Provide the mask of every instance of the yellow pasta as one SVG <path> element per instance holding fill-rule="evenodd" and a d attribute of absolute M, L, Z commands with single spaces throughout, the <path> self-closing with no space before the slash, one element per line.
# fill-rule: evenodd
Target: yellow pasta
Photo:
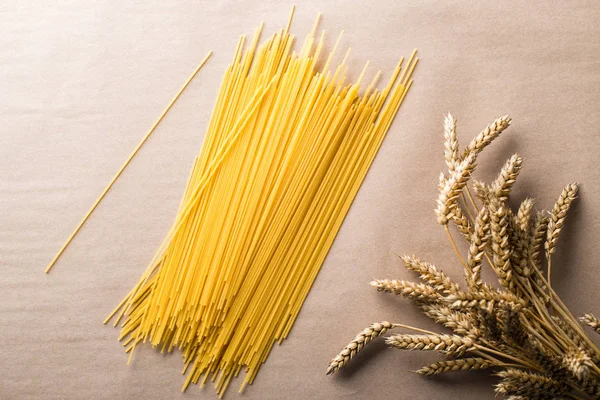
<path fill-rule="evenodd" d="M 246 372 L 240 391 L 253 381 L 275 342 L 281 342 L 288 334 L 351 204 L 412 82 L 411 75 L 418 60 L 414 51 L 404 68 L 401 59 L 384 89 L 376 90 L 379 73 L 360 94 L 367 66 L 356 83 L 346 83 L 347 55 L 339 65 L 333 67 L 336 48 L 323 60 L 323 35 L 316 37 L 317 21 L 297 54 L 292 49 L 293 39 L 288 26 L 259 45 L 262 26 L 258 29 L 245 51 L 243 36 L 225 74 L 202 149 L 195 161 L 175 223 L 139 282 L 105 322 L 116 316 L 115 326 L 122 320 L 121 337 L 130 355 L 140 342 L 149 342 L 166 353 L 178 347 L 183 353 L 186 377 L 183 390 L 193 383 L 213 382 L 219 395 L 223 395 L 231 379 L 242 371 Z"/>

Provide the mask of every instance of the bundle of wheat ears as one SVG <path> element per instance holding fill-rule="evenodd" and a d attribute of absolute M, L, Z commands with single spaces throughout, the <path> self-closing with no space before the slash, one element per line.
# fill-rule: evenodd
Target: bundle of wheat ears
<path fill-rule="evenodd" d="M 410 299 L 431 319 L 451 330 L 452 334 L 436 333 L 398 323 L 382 322 L 372 324 L 356 336 L 329 364 L 327 375 L 336 372 L 346 364 L 372 340 L 395 328 L 415 331 L 419 334 L 398 334 L 385 338 L 388 344 L 399 349 L 440 351 L 447 359 L 418 369 L 417 374 L 429 375 L 455 371 L 494 369 L 500 380 L 495 389 L 497 393 L 514 400 L 571 398 L 576 399 L 600 399 L 600 351 L 551 287 L 552 257 L 569 208 L 576 197 L 577 184 L 570 184 L 565 187 L 551 211 L 534 211 L 533 199 L 525 199 L 515 212 L 507 205 L 508 197 L 522 166 L 522 158 L 516 153 L 506 162 L 496 180 L 489 185 L 475 180 L 468 186 L 478 154 L 508 127 L 511 120 L 506 116 L 497 119 L 474 138 L 464 150 L 460 151 L 456 133 L 456 121 L 449 113 L 444 121 L 445 157 L 448 171 L 440 176 L 436 213 L 438 222 L 444 227 L 458 259 L 464 267 L 466 286 L 459 285 L 434 266 L 413 256 L 401 257 L 406 268 L 419 274 L 423 282 L 419 283 L 397 280 L 376 280 L 370 283 L 379 291 L 395 294 Z M 453 223 L 470 246 L 466 258 L 460 255 L 449 228 Z M 498 287 L 481 281 L 481 271 L 489 265 L 498 277 Z M 600 334 L 600 320 L 589 313 L 579 320 Z"/>

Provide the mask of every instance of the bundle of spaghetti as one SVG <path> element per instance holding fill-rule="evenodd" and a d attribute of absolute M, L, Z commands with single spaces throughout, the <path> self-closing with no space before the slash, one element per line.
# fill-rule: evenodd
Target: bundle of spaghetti
<path fill-rule="evenodd" d="M 244 51 L 244 36 L 239 42 L 232 63 L 226 71 L 200 154 L 196 159 L 174 224 L 139 281 L 106 321 L 116 315 L 115 327 L 122 320 L 121 338 L 131 356 L 138 343 L 149 342 L 167 353 L 178 347 L 183 353 L 186 378 L 182 391 L 192 383 L 213 381 L 219 395 L 223 395 L 231 379 L 243 369 L 246 373 L 240 389 L 252 383 L 274 344 L 286 338 L 363 180 L 412 82 L 411 76 L 418 60 L 414 52 L 403 69 L 401 59 L 383 90 L 376 89 L 381 73 L 377 73 L 362 95 L 358 93 L 368 66 L 354 83 L 346 83 L 348 53 L 337 67 L 332 66 L 339 39 L 330 54 L 322 62 L 323 34 L 316 38 L 317 21 L 297 55 L 292 49 L 293 37 L 289 32 L 289 25 L 258 46 L 262 25 L 255 34 L 248 48 Z"/>

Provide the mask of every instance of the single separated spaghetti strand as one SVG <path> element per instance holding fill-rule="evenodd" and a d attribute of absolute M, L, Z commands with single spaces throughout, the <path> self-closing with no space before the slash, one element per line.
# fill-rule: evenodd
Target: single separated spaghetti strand
<path fill-rule="evenodd" d="M 163 119 L 191 82 L 193 79 L 208 60 L 212 54 L 211 50 L 190 76 L 175 96 L 170 102 L 162 113 L 126 160 L 124 163 L 91 207 L 52 260 L 46 268 L 44 273 L 48 273 L 53 267 L 68 246 L 100 203 L 104 198 L 113 185 L 141 148 L 153 133 Z"/>
<path fill-rule="evenodd" d="M 292 51 L 293 37 L 289 32 L 291 16 L 287 26 L 259 45 L 262 23 L 244 51 L 245 38 L 240 40 L 232 62 L 225 73 L 202 149 L 194 164 L 175 222 L 138 283 L 106 321 L 116 314 L 116 323 L 122 320 L 120 337 L 131 357 L 137 345 L 146 341 L 166 352 L 179 348 L 183 354 L 185 379 L 182 390 L 193 384 L 213 383 L 221 397 L 231 380 L 243 370 L 245 374 L 240 390 L 252 383 L 274 344 L 286 338 L 351 204 L 412 82 L 411 77 L 418 60 L 414 51 L 404 68 L 401 59 L 382 91 L 375 87 L 382 74 L 378 71 L 363 93 L 361 87 L 368 71 L 367 64 L 356 82 L 347 82 L 348 51 L 337 66 L 333 62 L 340 38 L 328 56 L 323 57 L 323 34 L 317 35 L 317 21 L 297 52 Z"/>

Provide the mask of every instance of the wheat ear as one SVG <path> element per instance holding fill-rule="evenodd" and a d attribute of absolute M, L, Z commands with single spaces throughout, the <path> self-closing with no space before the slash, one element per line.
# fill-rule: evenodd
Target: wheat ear
<path fill-rule="evenodd" d="M 578 350 L 573 350 L 566 354 L 563 358 L 563 366 L 574 376 L 581 381 L 586 381 L 590 374 L 590 367 L 592 366 L 592 362 L 591 358 L 588 354 L 581 350 L 577 349 Z"/>
<path fill-rule="evenodd" d="M 374 339 L 384 334 L 389 329 L 393 328 L 393 324 L 384 320 L 383 322 L 374 323 L 362 331 L 337 355 L 331 360 L 326 372 L 327 375 L 331 374 L 337 371 L 350 361 L 360 350 Z"/>
<path fill-rule="evenodd" d="M 452 212 L 452 220 L 455 224 L 460 233 L 467 238 L 472 234 L 473 228 L 468 217 L 464 213 L 461 207 L 457 205 Z"/>
<path fill-rule="evenodd" d="M 487 208 L 482 207 L 475 220 L 474 230 L 471 236 L 470 244 L 467 262 L 469 268 L 472 273 L 470 277 L 468 275 L 467 280 L 470 286 L 477 287 L 481 282 L 480 272 L 481 270 L 482 260 L 485 253 L 485 250 L 489 243 L 489 230 L 488 226 L 489 220 L 489 214 Z"/>
<path fill-rule="evenodd" d="M 444 157 L 449 171 L 454 171 L 456 165 L 460 162 L 458 153 L 459 149 L 459 144 L 456 133 L 456 126 L 457 122 L 455 118 L 449 113 L 444 117 Z"/>
<path fill-rule="evenodd" d="M 530 233 L 530 239 L 527 252 L 527 259 L 533 269 L 537 270 L 537 273 L 534 273 L 534 281 L 543 288 L 545 287 L 540 276 L 542 275 L 542 268 L 539 254 L 542 248 L 546 237 L 547 227 L 549 219 L 544 214 L 544 212 L 538 212 L 535 217 Z M 544 304 L 547 300 L 542 299 Z M 543 293 L 538 293 L 539 297 Z"/>
<path fill-rule="evenodd" d="M 588 313 L 581 317 L 580 320 L 581 322 L 590 327 L 596 332 L 600 334 L 600 319 L 589 313 Z"/>
<path fill-rule="evenodd" d="M 555 252 L 558 239 L 561 229 L 563 228 L 567 213 L 573 200 L 576 198 L 578 187 L 576 183 L 574 183 L 566 186 L 561 193 L 550 214 L 550 219 L 548 225 L 545 246 L 546 253 L 548 258 Z"/>
<path fill-rule="evenodd" d="M 597 356 L 595 350 L 584 339 L 579 332 L 578 332 L 570 325 L 560 317 L 552 315 L 551 318 L 552 320 L 559 329 L 563 331 L 566 336 L 572 341 L 574 345 L 581 349 L 585 349 L 585 350 L 592 358 L 595 363 L 600 364 L 600 357 Z"/>
<path fill-rule="evenodd" d="M 467 358 L 452 360 L 440 361 L 421 368 L 415 372 L 419 374 L 429 376 L 449 372 L 476 370 L 481 370 L 486 369 L 494 365 L 492 362 L 483 358 L 474 357 L 472 358 Z"/>
<path fill-rule="evenodd" d="M 530 247 L 529 256 L 532 260 L 535 265 L 539 265 L 539 259 L 538 255 L 542 248 L 547 235 L 547 229 L 549 221 L 548 217 L 544 215 L 544 212 L 538 212 L 535 218 L 534 223 L 531 229 L 530 242 Z"/>
<path fill-rule="evenodd" d="M 508 212 L 506 206 L 501 202 L 496 199 L 492 199 L 489 204 L 492 251 L 492 266 L 498 277 L 501 285 L 513 291 L 515 290 L 512 275 L 512 271 L 510 263 L 511 250 L 508 238 Z"/>
<path fill-rule="evenodd" d="M 476 197 L 480 200 L 483 205 L 488 205 L 490 200 L 492 197 L 490 188 L 483 182 L 476 180 L 472 180 L 473 189 L 474 189 Z"/>
<path fill-rule="evenodd" d="M 492 183 L 491 187 L 493 195 L 502 201 L 506 201 L 522 167 L 523 160 L 517 153 L 507 160 L 496 180 Z"/>
<path fill-rule="evenodd" d="M 446 296 L 443 300 L 449 304 L 451 308 L 455 309 L 468 308 L 483 307 L 485 308 L 497 303 L 507 303 L 516 310 L 520 310 L 525 304 L 524 300 L 521 299 L 511 292 L 497 290 L 488 286 L 485 284 L 481 284 L 478 289 L 478 291 L 471 291 L 467 292 L 463 291 L 459 291 Z"/>
<path fill-rule="evenodd" d="M 440 191 L 437 202 L 437 206 L 435 210 L 438 222 L 442 225 L 447 225 L 452 219 L 454 215 L 453 211 L 458 207 L 458 198 L 475 168 L 474 160 L 474 156 L 470 155 L 458 164 L 448 178 L 441 177 L 440 182 Z"/>
<path fill-rule="evenodd" d="M 504 395 L 523 396 L 526 398 L 548 398 L 561 397 L 564 385 L 550 378 L 538 374 L 526 372 L 513 368 L 509 368 L 496 374 L 504 379 L 496 386 L 496 392 Z"/>
<path fill-rule="evenodd" d="M 446 327 L 452 329 L 455 334 L 466 336 L 475 342 L 481 337 L 481 332 L 474 324 L 470 313 L 464 313 L 459 311 L 451 310 L 448 306 L 439 304 L 435 304 L 431 305 L 423 305 L 421 308 L 426 315 L 437 323 L 441 324 Z"/>
<path fill-rule="evenodd" d="M 403 256 L 402 259 L 405 263 L 405 267 L 410 270 L 419 273 L 421 279 L 438 291 L 447 294 L 460 290 L 459 285 L 454 282 L 445 274 L 437 269 L 435 265 L 421 261 L 421 260 L 414 256 Z"/>
<path fill-rule="evenodd" d="M 396 348 L 411 350 L 421 350 L 428 351 L 433 350 L 438 351 L 442 351 L 447 354 L 458 356 L 475 349 L 473 341 L 469 338 L 456 335 L 436 334 L 420 335 L 422 334 L 401 334 L 391 336 L 386 338 L 386 343 Z"/>
<path fill-rule="evenodd" d="M 512 249 L 511 258 L 511 265 L 513 270 L 520 276 L 527 276 L 531 275 L 531 269 L 529 265 L 530 263 L 528 258 L 529 244 L 531 239 L 528 227 L 528 220 L 522 221 L 521 222 L 519 214 L 511 216 L 513 217 L 509 219 L 508 232 L 510 243 Z M 522 224 L 525 224 L 525 229 L 521 228 Z M 522 214 L 521 217 L 525 218 Z"/>
<path fill-rule="evenodd" d="M 392 293 L 412 300 L 426 302 L 435 302 L 441 299 L 441 295 L 431 286 L 424 284 L 398 280 L 375 280 L 370 282 L 371 286 L 375 287 L 378 291 L 382 291 L 388 293 Z"/>
<path fill-rule="evenodd" d="M 522 201 L 517 212 L 516 221 L 520 229 L 526 232 L 530 232 L 530 226 L 531 214 L 535 201 L 531 198 L 527 198 Z"/>
<path fill-rule="evenodd" d="M 507 128 L 509 127 L 511 120 L 507 115 L 497 118 L 497 119 L 489 125 L 473 139 L 463 153 L 463 159 L 471 155 L 475 156 L 479 153 L 497 137 Z"/>
<path fill-rule="evenodd" d="M 583 390 L 594 398 L 596 399 L 600 399 L 600 383 L 596 378 L 592 377 L 592 378 L 582 381 L 578 382 L 582 385 Z"/>
<path fill-rule="evenodd" d="M 578 187 L 576 183 L 574 183 L 566 186 L 561 193 L 550 214 L 545 245 L 546 254 L 546 258 L 548 261 L 548 286 L 551 286 L 551 255 L 555 252 L 558 239 L 561 230 L 564 225 L 567 213 L 571 204 L 576 197 Z"/>

